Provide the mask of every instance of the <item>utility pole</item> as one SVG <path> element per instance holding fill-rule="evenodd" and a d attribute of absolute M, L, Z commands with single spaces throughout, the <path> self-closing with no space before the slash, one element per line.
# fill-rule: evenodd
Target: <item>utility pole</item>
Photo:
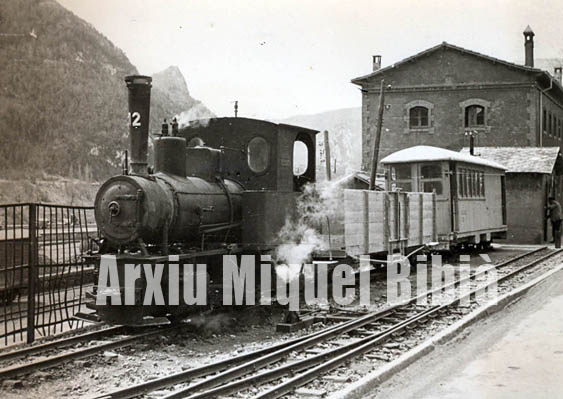
<path fill-rule="evenodd" d="M 375 190 L 376 173 L 378 160 L 378 155 L 380 144 L 384 107 L 384 94 L 385 96 L 384 80 L 381 80 L 380 89 L 380 99 L 379 103 L 378 116 L 376 128 L 372 158 L 372 163 L 370 179 L 369 190 Z"/>
<path fill-rule="evenodd" d="M 469 131 L 465 131 L 465 136 L 469 136 L 469 151 L 470 155 L 475 155 L 474 153 L 475 141 L 475 137 L 477 134 L 477 132 L 472 130 L 467 130 Z"/>
<path fill-rule="evenodd" d="M 332 180 L 331 179 L 331 162 L 330 149 L 329 138 L 329 134 L 327 130 L 325 130 L 324 133 L 324 140 L 325 154 L 325 158 L 326 176 L 328 181 Z"/>

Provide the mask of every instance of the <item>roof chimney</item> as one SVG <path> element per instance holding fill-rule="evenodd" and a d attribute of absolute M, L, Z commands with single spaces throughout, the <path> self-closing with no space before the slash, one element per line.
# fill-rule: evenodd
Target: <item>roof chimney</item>
<path fill-rule="evenodd" d="M 554 68 L 554 75 L 556 79 L 560 84 L 563 83 L 562 80 L 563 76 L 562 75 L 562 67 L 560 66 Z"/>
<path fill-rule="evenodd" d="M 525 38 L 525 66 L 534 67 L 534 43 L 533 38 L 535 35 L 529 25 L 528 25 L 523 33 Z"/>
<path fill-rule="evenodd" d="M 380 69 L 381 67 L 381 55 L 375 55 L 371 58 L 373 58 L 373 70 L 374 72 Z"/>

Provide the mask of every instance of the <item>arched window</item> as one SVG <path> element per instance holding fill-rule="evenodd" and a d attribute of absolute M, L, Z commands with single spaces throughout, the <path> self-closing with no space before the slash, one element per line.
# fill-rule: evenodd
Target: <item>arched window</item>
<path fill-rule="evenodd" d="M 413 129 L 414 128 L 425 128 L 429 126 L 429 112 L 428 108 L 421 106 L 415 106 L 409 110 L 409 128 Z"/>
<path fill-rule="evenodd" d="M 308 150 L 307 146 L 304 142 L 300 141 L 295 141 L 293 151 L 293 172 L 294 176 L 301 176 L 307 171 L 308 167 Z"/>
<path fill-rule="evenodd" d="M 416 99 L 404 104 L 404 111 L 403 118 L 404 122 L 403 129 L 403 133 L 423 133 L 434 134 L 434 118 L 433 114 L 434 104 L 428 101 L 421 99 Z"/>
<path fill-rule="evenodd" d="M 465 127 L 474 127 L 485 126 L 485 107 L 480 105 L 470 105 L 465 108 Z"/>
<path fill-rule="evenodd" d="M 269 165 L 270 152 L 270 148 L 268 142 L 264 138 L 260 137 L 255 137 L 248 142 L 247 151 L 247 160 L 249 168 L 255 173 L 261 173 L 265 172 Z"/>

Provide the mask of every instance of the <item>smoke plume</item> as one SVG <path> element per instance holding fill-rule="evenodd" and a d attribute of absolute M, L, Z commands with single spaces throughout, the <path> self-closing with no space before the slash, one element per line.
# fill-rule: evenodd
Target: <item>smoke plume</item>
<path fill-rule="evenodd" d="M 328 244 L 320 233 L 322 225 L 335 216 L 339 211 L 341 190 L 337 185 L 331 182 L 324 182 L 315 184 L 309 184 L 304 187 L 303 192 L 297 200 L 295 216 L 287 218 L 283 227 L 278 234 L 278 240 L 279 244 L 276 250 L 276 260 L 279 265 L 276 269 L 276 273 L 282 278 L 288 281 L 298 276 L 300 272 L 302 263 L 308 263 L 313 252 L 319 250 L 328 249 Z"/>

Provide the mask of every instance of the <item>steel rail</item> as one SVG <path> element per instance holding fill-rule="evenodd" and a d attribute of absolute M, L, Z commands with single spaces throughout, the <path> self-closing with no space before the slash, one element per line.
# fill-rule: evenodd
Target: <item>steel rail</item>
<path fill-rule="evenodd" d="M 366 315 L 359 319 L 354 319 L 344 323 L 301 337 L 266 348 L 245 354 L 239 356 L 175 374 L 110 393 L 103 394 L 92 399 L 100 399 L 104 398 L 119 399 L 129 398 L 157 389 L 184 382 L 188 379 L 208 375 L 223 370 L 229 366 L 243 364 L 234 369 L 230 369 L 214 377 L 215 381 L 229 378 L 231 371 L 248 368 L 253 370 L 257 361 L 272 363 L 274 358 L 282 358 L 286 354 L 299 349 L 314 345 L 319 342 L 321 342 L 328 336 L 338 335 L 370 323 L 377 319 L 385 317 L 392 313 L 392 309 L 385 309 Z M 242 362 L 257 358 L 246 363 Z"/>
<path fill-rule="evenodd" d="M 341 348 L 334 352 L 338 355 L 330 360 L 319 365 L 272 388 L 265 392 L 254 397 L 254 399 L 269 399 L 278 398 L 286 394 L 291 392 L 296 388 L 316 379 L 320 375 L 332 370 L 355 357 L 362 354 L 370 351 L 375 346 L 388 340 L 393 334 L 397 334 L 405 329 L 410 325 L 421 321 L 441 312 L 446 309 L 457 304 L 464 299 L 475 295 L 486 287 L 479 287 L 466 294 L 456 298 L 448 303 L 432 309 L 419 317 L 414 317 L 411 321 L 393 327 L 383 334 L 376 334 L 367 338 L 365 343 L 358 347 L 353 348 L 354 344 L 346 345 L 351 349 L 344 354 L 340 354 Z M 543 261 L 556 255 L 561 253 L 563 249 L 559 249 L 529 263 L 503 276 L 487 285 L 486 288 L 492 284 L 502 282 Z M 198 396 L 191 396 L 190 399 L 194 399 Z M 328 356 L 328 352 L 323 355 Z"/>
<path fill-rule="evenodd" d="M 500 277 L 497 281 L 497 283 L 505 280 L 510 278 L 519 273 L 531 267 L 532 267 L 538 263 L 548 259 L 554 256 L 563 252 L 563 249 L 557 249 L 552 252 L 523 266 L 507 274 Z"/>
<path fill-rule="evenodd" d="M 327 331 L 325 330 L 318 335 L 273 352 L 251 361 L 227 370 L 198 383 L 194 384 L 179 392 L 163 397 L 166 399 L 185 397 L 188 393 L 196 392 L 217 386 L 226 381 L 248 374 L 248 373 L 267 366 L 280 360 L 292 352 L 305 349 L 318 343 L 361 327 L 371 323 L 392 313 L 392 309 L 385 309 L 383 311 L 369 314 L 335 327 Z"/>
<path fill-rule="evenodd" d="M 305 336 L 270 347 L 262 349 L 210 364 L 187 370 L 157 379 L 148 381 L 134 386 L 127 387 L 117 391 L 100 395 L 91 399 L 125 399 L 132 398 L 145 393 L 165 387 L 182 383 L 191 378 L 196 378 L 209 375 L 225 369 L 231 366 L 236 365 L 270 352 L 287 346 L 293 343 L 301 341 L 308 337 Z"/>
<path fill-rule="evenodd" d="M 182 327 L 186 325 L 175 325 L 173 326 L 126 337 L 119 340 L 113 341 L 90 347 L 83 348 L 76 351 L 62 353 L 55 356 L 40 359 L 23 364 L 19 364 L 10 366 L 0 369 L 0 379 L 8 378 L 13 376 L 20 375 L 65 363 L 69 361 L 90 356 L 102 351 L 122 347 L 128 346 L 134 343 L 135 341 L 153 336 L 160 335 L 165 332 L 173 330 Z"/>
<path fill-rule="evenodd" d="M 427 313 L 431 312 L 438 307 L 437 305 L 420 312 L 384 331 L 375 333 L 344 346 L 309 357 L 265 372 L 223 385 L 201 393 L 189 396 L 190 399 L 195 399 L 214 398 L 234 393 L 251 386 L 272 381 L 288 375 L 292 375 L 296 372 L 306 369 L 330 359 L 339 354 L 360 346 L 374 339 L 388 334 L 389 331 L 396 330 L 400 327 L 406 326 L 423 319 Z M 172 395 L 164 397 L 168 399 L 176 396 Z"/>
<path fill-rule="evenodd" d="M 352 324 L 357 322 L 358 318 L 349 319 L 338 325 L 267 348 L 259 350 L 207 365 L 177 373 L 154 380 L 149 381 L 109 393 L 97 396 L 91 399 L 127 399 L 159 389 L 186 382 L 191 379 L 211 375 L 232 366 L 240 365 L 246 361 L 274 354 L 278 351 L 288 347 L 293 348 L 285 351 L 288 353 L 295 350 L 295 345 L 318 336 L 326 332 Z M 448 287 L 453 284 L 458 284 L 468 279 L 465 278 L 426 292 L 405 302 L 365 315 L 364 318 L 372 317 L 374 320 L 370 320 L 357 327 L 351 327 L 350 330 L 371 324 L 375 320 L 386 317 L 394 312 L 412 304 L 421 297 L 425 297 Z M 226 372 L 214 377 L 214 382 L 203 381 L 198 390 L 205 389 L 207 384 L 212 388 L 220 384 L 222 379 L 227 380 L 230 376 Z M 541 247 L 517 256 L 495 266 L 501 267 L 548 248 Z M 255 362 L 249 362 L 239 367 L 246 367 L 252 370 L 257 368 Z M 472 273 L 468 278 L 474 278 L 484 273 Z M 319 339 L 310 342 L 310 346 L 323 341 Z"/>
<path fill-rule="evenodd" d="M 286 354 L 297 350 L 301 350 L 335 336 L 366 325 L 378 319 L 373 317 L 373 313 L 351 321 L 341 328 L 336 328 L 329 332 L 316 336 L 316 337 L 272 353 L 265 356 L 221 373 L 198 383 L 191 385 L 184 389 L 173 393 L 164 397 L 164 399 L 177 399 L 187 397 L 193 393 L 219 386 L 222 383 L 244 375 L 282 359 Z M 411 298 L 405 303 L 386 309 L 390 314 L 399 307 L 407 306 L 411 304 L 421 297 L 440 291 L 446 287 L 460 283 L 467 280 L 467 278 L 455 281 L 452 283 L 424 293 L 417 297 Z M 548 247 L 542 247 L 518 256 L 500 264 L 498 267 L 503 267 L 509 264 L 517 261 L 525 257 L 536 253 Z M 487 272 L 483 271 L 479 273 L 473 273 L 469 278 L 474 278 Z M 365 322 L 366 319 L 370 321 Z"/>
<path fill-rule="evenodd" d="M 56 349 L 83 341 L 104 337 L 110 334 L 119 334 L 126 331 L 126 327 L 120 325 L 112 327 L 69 337 L 53 341 L 45 342 L 45 343 L 14 350 L 12 351 L 0 352 L 0 362 L 19 357 L 23 357 L 40 352 Z"/>

